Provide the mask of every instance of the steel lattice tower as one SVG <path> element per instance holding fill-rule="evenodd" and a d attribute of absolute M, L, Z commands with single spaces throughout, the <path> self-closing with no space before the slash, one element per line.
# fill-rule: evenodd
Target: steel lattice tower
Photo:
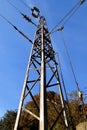
<path fill-rule="evenodd" d="M 48 130 L 48 124 L 47 119 L 48 121 L 47 110 L 47 100 L 46 96 L 47 90 L 49 90 L 51 88 L 58 88 L 59 93 L 61 101 L 62 108 L 61 112 L 63 112 L 65 123 L 68 130 L 69 128 L 66 111 L 64 103 L 64 99 L 62 89 L 58 72 L 58 64 L 56 61 L 55 56 L 55 52 L 53 49 L 48 29 L 45 18 L 42 15 L 39 19 L 39 23 L 36 31 L 35 36 L 33 43 L 31 52 L 29 60 L 27 69 L 24 83 L 23 88 L 19 105 L 17 116 L 15 124 L 14 130 L 18 130 L 19 120 L 20 120 L 22 111 L 24 111 L 28 113 L 38 120 L 39 120 L 39 130 Z M 27 109 L 25 106 L 25 102 L 29 100 L 27 97 L 31 97 L 36 107 L 39 112 L 39 115 L 35 115 L 32 111 L 30 111 L 28 107 Z M 39 106 L 36 100 L 34 98 L 34 94 L 36 94 L 37 92 L 40 96 L 40 101 Z"/>

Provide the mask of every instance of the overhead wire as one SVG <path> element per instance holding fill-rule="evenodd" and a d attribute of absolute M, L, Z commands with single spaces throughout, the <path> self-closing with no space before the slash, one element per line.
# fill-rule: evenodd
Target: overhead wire
<path fill-rule="evenodd" d="M 51 31 L 48 33 L 51 34 L 59 30 L 56 29 L 62 22 L 64 26 L 68 21 L 76 12 L 79 8 L 85 2 L 85 0 L 81 0 L 77 2 L 76 5 L 53 27 L 53 29 L 51 29 Z M 64 22 L 65 19 L 65 22 Z M 64 23 L 63 22 L 64 22 Z"/>
<path fill-rule="evenodd" d="M 78 4 L 79 6 L 79 1 L 66 15 L 58 22 L 50 32 L 51 34 L 53 32 L 55 28 L 57 28 L 59 24 L 63 22 L 72 12 L 76 7 L 77 9 Z"/>
<path fill-rule="evenodd" d="M 78 85 L 78 84 L 75 73 L 73 67 L 70 56 L 68 50 L 64 37 L 62 31 L 60 31 L 60 32 L 63 42 L 66 52 L 69 62 L 73 75 L 76 86 L 78 90 L 79 92 L 80 90 L 80 89 Z"/>
<path fill-rule="evenodd" d="M 1 14 L 0 13 L 0 17 L 1 17 L 8 23 L 18 32 L 26 39 L 32 44 L 33 44 L 32 40 L 28 38 L 30 37 L 27 36 L 14 25 L 5 17 Z"/>
<path fill-rule="evenodd" d="M 24 19 L 31 23 L 35 26 L 37 27 L 37 25 L 30 19 L 32 18 L 30 18 L 25 14 L 23 13 L 15 6 L 8 0 L 6 1 L 14 8 L 22 15 Z"/>
<path fill-rule="evenodd" d="M 66 17 L 67 18 L 63 20 L 66 20 L 63 22 L 62 20 L 63 23 L 61 27 L 63 27 L 60 29 L 63 29 L 65 24 L 69 21 L 69 20 L 75 13 L 78 9 L 79 7 L 78 5 L 78 8 L 74 8 L 76 9 L 72 11 L 71 14 Z M 59 28 L 51 32 L 51 34 L 56 32 L 59 31 Z"/>
<path fill-rule="evenodd" d="M 73 66 L 71 60 L 68 50 L 65 40 L 61 29 L 60 32 L 63 42 L 66 52 L 70 66 L 73 74 L 74 79 L 76 86 L 76 87 L 78 91 L 78 97 L 79 109 L 81 109 L 82 107 L 83 111 L 83 112 L 86 118 L 85 108 L 84 105 L 83 94 L 79 87 L 76 77 Z"/>
<path fill-rule="evenodd" d="M 74 79 L 78 92 L 78 99 L 79 105 L 79 109 L 82 109 L 83 112 L 86 118 L 87 118 L 85 110 L 84 102 L 83 98 L 83 94 L 79 87 L 76 77 L 73 66 L 71 60 L 68 50 L 64 37 L 62 31 L 64 28 L 65 23 L 69 20 L 72 15 L 77 11 L 80 6 L 81 5 L 86 1 L 84 0 L 80 0 L 80 3 L 77 9 L 76 7 L 65 21 L 63 25 L 61 27 L 54 31 L 54 32 L 58 31 L 62 34 L 61 35 L 63 42 L 66 52 L 69 62 L 73 75 Z M 56 26 L 55 27 L 56 29 Z M 61 76 L 62 76 L 62 75 L 61 74 Z"/>
<path fill-rule="evenodd" d="M 33 9 L 22 0 L 19 0 L 21 3 L 25 5 L 28 9 L 32 10 Z"/>
<path fill-rule="evenodd" d="M 22 0 L 19 1 L 26 6 L 30 11 L 31 9 L 32 15 L 35 19 L 36 18 L 40 17 L 40 10 L 35 6 L 32 8 Z"/>
<path fill-rule="evenodd" d="M 76 4 L 76 6 L 74 6 L 68 14 L 66 14 L 66 16 L 64 17 L 65 18 L 60 21 L 60 24 L 65 19 L 65 21 L 61 27 L 56 30 L 55 29 L 59 25 L 59 23 L 53 28 L 53 30 L 51 30 L 51 33 L 53 33 L 53 30 L 54 30 L 54 32 L 59 31 L 61 35 L 66 52 L 72 72 L 74 79 L 78 91 L 78 99 L 80 103 L 82 103 L 84 106 L 83 95 L 82 92 L 81 92 L 76 78 L 75 72 L 74 72 L 73 65 L 72 65 L 71 58 L 70 57 L 66 43 L 63 34 L 62 34 L 62 31 L 64 28 L 64 25 L 70 18 L 78 9 L 80 7 L 80 5 L 82 5 L 85 2 L 85 0 L 80 0 L 81 1 Z M 66 18 L 66 19 L 65 19 Z"/>
<path fill-rule="evenodd" d="M 60 68 L 60 73 L 62 81 L 65 94 L 66 98 L 67 103 L 68 102 L 68 98 L 65 85 L 64 79 L 61 66 L 59 55 L 60 54 L 56 53 L 58 60 L 59 70 Z"/>
<path fill-rule="evenodd" d="M 21 14 L 21 11 L 15 6 L 8 0 L 6 1 L 13 7 Z"/>
<path fill-rule="evenodd" d="M 65 83 L 62 70 L 60 60 L 59 54 L 57 53 L 58 62 L 60 71 L 60 74 L 63 86 L 64 90 L 67 103 L 68 110 L 69 112 L 70 118 L 72 125 L 71 124 L 72 128 L 73 130 L 74 128 L 74 127 L 71 114 L 70 107 L 68 103 L 69 103 L 69 102 L 66 89 Z"/>
<path fill-rule="evenodd" d="M 69 21 L 71 17 L 75 14 L 78 9 L 79 9 L 80 5 L 78 7 L 74 9 L 71 13 L 66 19 L 63 24 L 63 26 Z"/>

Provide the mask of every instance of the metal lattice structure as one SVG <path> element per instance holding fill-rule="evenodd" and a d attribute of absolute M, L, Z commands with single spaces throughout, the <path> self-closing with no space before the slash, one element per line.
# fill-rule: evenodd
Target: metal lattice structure
<path fill-rule="evenodd" d="M 53 49 L 48 29 L 45 18 L 42 15 L 39 19 L 39 24 L 38 24 L 34 39 L 30 56 L 27 69 L 24 83 L 22 92 L 19 106 L 16 120 L 14 130 L 16 130 L 18 129 L 18 125 L 20 120 L 22 111 L 24 111 L 28 113 L 32 116 L 38 120 L 39 120 L 39 130 L 48 130 L 48 126 L 47 119 L 48 121 L 47 108 L 47 100 L 46 96 L 47 90 L 52 89 L 52 88 L 55 89 L 55 88 L 58 89 L 58 90 L 60 97 L 62 108 L 61 113 L 63 112 L 65 124 L 68 130 L 69 128 L 68 121 L 65 107 L 64 103 L 64 99 L 62 89 L 58 72 L 58 64 L 55 58 L 55 52 Z M 29 108 L 26 108 L 25 105 L 26 100 L 28 100 L 27 97 L 31 97 L 36 107 L 39 112 L 39 115 L 35 115 L 32 111 L 29 110 Z M 36 94 L 36 93 L 40 95 L 40 103 L 39 106 L 37 102 L 34 98 L 34 94 Z"/>

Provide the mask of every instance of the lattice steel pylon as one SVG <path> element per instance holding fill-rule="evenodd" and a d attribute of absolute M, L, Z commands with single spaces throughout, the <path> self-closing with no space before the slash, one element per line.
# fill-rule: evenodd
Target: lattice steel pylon
<path fill-rule="evenodd" d="M 58 71 L 58 64 L 55 57 L 55 52 L 53 49 L 49 33 L 45 18 L 42 16 L 40 16 L 39 21 L 39 23 L 36 30 L 35 37 L 33 43 L 31 52 L 29 60 L 25 78 L 22 92 L 21 97 L 17 114 L 16 122 L 15 123 L 14 130 L 18 130 L 19 123 L 21 116 L 22 112 L 24 111 L 28 113 L 39 121 L 39 130 L 48 130 L 48 119 L 47 102 L 47 95 L 46 97 L 47 91 L 48 91 L 53 88 L 55 90 L 59 89 L 58 90 L 60 97 L 62 109 L 60 113 L 57 117 L 58 118 L 61 113 L 63 113 L 65 124 L 68 130 L 69 130 L 69 126 L 68 122 L 67 115 L 64 102 L 64 98 L 61 85 L 59 76 Z M 35 106 L 37 109 L 39 114 L 37 115 L 34 113 L 28 108 L 26 108 L 25 103 L 26 102 L 31 100 L 26 98 L 31 97 L 32 101 L 34 102 Z M 39 104 L 37 102 L 34 97 L 35 94 L 39 94 L 40 95 L 40 99 Z M 51 130 L 53 129 L 51 128 L 50 128 Z M 54 121 L 53 123 L 55 124 Z"/>

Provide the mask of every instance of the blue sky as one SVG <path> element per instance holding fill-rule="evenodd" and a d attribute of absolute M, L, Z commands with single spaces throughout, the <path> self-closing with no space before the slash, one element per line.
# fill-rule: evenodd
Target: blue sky
<path fill-rule="evenodd" d="M 14 110 L 18 108 L 19 101 L 23 84 L 29 55 L 30 55 L 31 44 L 27 43 L 29 42 L 17 33 L 7 22 L 0 17 L 0 118 L 4 115 L 7 110 Z M 84 93 L 87 93 L 87 0 L 79 9 L 70 19 L 65 25 L 64 31 L 63 32 L 67 46 L 69 51 L 73 66 L 77 79 L 79 86 Z M 66 13 L 79 1 L 77 0 L 72 0 L 74 1 L 66 0 L 43 0 L 45 1 L 37 0 L 25 0 L 26 4 L 30 6 L 37 6 L 40 10 L 42 15 L 44 15 L 46 19 L 48 26 L 49 30 L 51 30 Z M 22 18 L 20 14 L 5 0 L 0 0 L 0 14 L 2 14 L 28 36 L 33 40 L 34 36 L 34 33 L 36 29 L 32 24 L 30 24 Z M 63 72 L 64 77 L 67 91 L 68 93 L 73 90 L 76 90 L 75 84 L 74 82 L 72 73 L 68 63 L 68 61 L 64 47 L 59 33 L 58 32 L 56 33 L 51 35 L 52 43 L 55 51 L 59 53 L 60 57 L 61 65 Z M 10 0 L 16 7 L 29 16 L 30 16 L 35 23 L 38 23 L 36 19 L 34 19 L 31 15 L 31 11 L 23 5 L 20 1 L 21 0 Z"/>

